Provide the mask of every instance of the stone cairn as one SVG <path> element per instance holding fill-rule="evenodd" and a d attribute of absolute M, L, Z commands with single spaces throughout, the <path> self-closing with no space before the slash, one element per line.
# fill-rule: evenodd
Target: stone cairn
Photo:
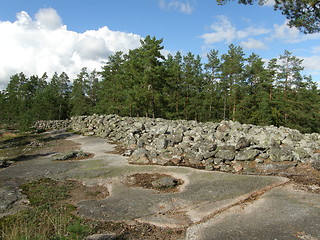
<path fill-rule="evenodd" d="M 115 115 L 94 115 L 73 117 L 69 120 L 49 121 L 40 121 L 35 124 L 36 129 L 55 129 L 68 128 L 76 132 L 89 136 L 96 135 L 121 145 L 125 150 L 124 155 L 129 157 L 129 162 L 133 164 L 147 164 L 187 166 L 209 170 L 217 170 L 231 172 L 266 172 L 274 170 L 285 170 L 295 166 L 299 163 L 309 163 L 315 166 L 320 166 L 320 134 L 303 134 L 296 130 L 283 127 L 267 126 L 258 126 L 230 121 L 222 121 L 218 123 L 209 122 L 205 123 L 193 121 L 156 119 L 140 117 L 122 117 Z"/>

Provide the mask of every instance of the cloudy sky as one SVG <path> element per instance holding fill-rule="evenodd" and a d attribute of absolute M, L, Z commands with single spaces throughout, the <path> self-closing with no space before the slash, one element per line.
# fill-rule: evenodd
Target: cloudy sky
<path fill-rule="evenodd" d="M 285 17 L 278 12 L 273 11 L 271 0 L 266 6 L 246 6 L 230 3 L 225 6 L 218 6 L 214 0 L 76 0 L 1 0 L 0 15 L 0 89 L 4 89 L 10 77 L 15 73 L 23 72 L 29 76 L 34 74 L 41 75 L 46 72 L 50 75 L 64 71 L 72 78 L 76 76 L 82 67 L 99 70 L 110 54 L 120 50 L 125 52 L 140 45 L 140 39 L 148 35 L 164 39 L 163 44 L 166 52 L 174 53 L 179 50 L 184 54 L 190 52 L 201 55 L 204 59 L 207 52 L 212 49 L 218 50 L 221 54 L 226 52 L 231 43 L 242 46 L 247 56 L 253 52 L 257 53 L 265 60 L 282 55 L 284 50 L 288 50 L 298 57 L 304 59 L 305 73 L 312 75 L 314 81 L 320 81 L 320 34 L 304 35 L 296 29 L 287 27 Z"/>

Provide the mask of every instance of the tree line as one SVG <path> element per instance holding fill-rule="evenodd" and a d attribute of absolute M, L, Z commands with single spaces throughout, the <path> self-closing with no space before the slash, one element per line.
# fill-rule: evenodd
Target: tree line
<path fill-rule="evenodd" d="M 72 83 L 66 73 L 55 73 L 50 80 L 46 73 L 40 77 L 36 75 L 28 77 L 23 73 L 19 73 L 12 76 L 5 90 L 0 92 L 0 123 L 17 123 L 23 127 L 29 127 L 35 120 L 65 119 L 71 116 L 96 114 L 117 114 L 121 116 L 143 116 L 156 118 L 197 120 L 198 121 L 220 121 L 224 119 L 228 119 L 250 124 L 284 126 L 297 129 L 303 132 L 320 132 L 320 92 L 317 85 L 310 76 L 303 75 L 302 60 L 294 56 L 288 50 L 277 58 L 264 62 L 261 57 L 254 53 L 247 57 L 240 46 L 230 45 L 227 53 L 220 54 L 217 50 L 211 50 L 207 56 L 207 62 L 203 63 L 199 55 L 195 55 L 190 52 L 184 55 L 179 52 L 165 56 L 161 53 L 163 40 L 148 36 L 141 41 L 141 47 L 129 51 L 128 53 L 118 52 L 110 56 L 108 61 L 102 66 L 101 71 L 88 72 L 87 68 L 83 68 Z"/>

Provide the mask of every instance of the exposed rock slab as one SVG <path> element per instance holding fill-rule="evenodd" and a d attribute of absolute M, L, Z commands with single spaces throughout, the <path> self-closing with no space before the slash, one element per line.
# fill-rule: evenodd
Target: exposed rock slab
<path fill-rule="evenodd" d="M 192 227 L 188 229 L 186 240 L 194 240 L 237 239 L 241 240 L 254 239 L 307 239 L 314 240 L 319 239 L 320 233 L 320 195 L 296 190 L 292 185 L 288 185 L 274 189 L 266 193 L 255 201 L 244 205 L 240 205 L 225 212 L 206 222 Z"/>

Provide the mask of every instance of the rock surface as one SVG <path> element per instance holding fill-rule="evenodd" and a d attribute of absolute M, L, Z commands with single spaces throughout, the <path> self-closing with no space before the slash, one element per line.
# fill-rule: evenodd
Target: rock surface
<path fill-rule="evenodd" d="M 126 157 L 114 153 L 114 146 L 108 140 L 93 136 L 83 136 L 75 134 L 66 135 L 64 131 L 57 131 L 57 136 L 66 136 L 68 141 L 76 143 L 81 151 L 93 153 L 93 157 L 83 161 L 54 161 L 53 155 L 41 155 L 0 170 L 0 193 L 0 203 L 5 202 L 3 209 L 13 206 L 15 202 L 20 201 L 23 196 L 17 197 L 19 186 L 23 183 L 43 178 L 51 178 L 61 182 L 70 179 L 76 179 L 87 186 L 102 186 L 108 189 L 108 197 L 87 199 L 81 198 L 74 202 L 77 206 L 77 213 L 87 219 L 94 219 L 98 221 L 110 221 L 119 227 L 118 223 L 128 223 L 129 234 L 138 234 L 134 239 L 163 239 L 167 240 L 180 239 L 185 236 L 185 240 L 198 239 L 266 239 L 266 235 L 273 239 L 296 239 L 299 233 L 302 239 L 315 239 L 320 235 L 319 216 L 319 189 L 316 181 L 309 186 L 313 192 L 299 189 L 299 184 L 286 178 L 273 176 L 254 176 L 242 174 L 233 174 L 182 167 L 151 165 L 129 165 Z M 239 171 L 250 168 L 255 161 L 233 161 L 218 159 L 215 155 L 218 150 L 229 151 L 259 150 L 252 141 L 249 147 L 241 147 L 237 150 L 230 142 L 226 145 L 212 144 L 207 146 L 197 145 L 197 153 L 202 155 L 203 160 L 198 159 L 201 164 L 225 170 L 232 169 Z M 136 179 L 131 178 L 138 174 L 154 176 L 169 176 L 170 179 L 163 178 L 164 184 L 172 184 L 172 179 L 177 179 L 181 183 L 175 191 L 162 192 L 155 189 L 139 187 L 134 184 Z M 145 148 L 152 161 L 167 154 L 166 152 L 156 155 L 148 139 L 144 138 Z M 195 134 L 201 129 L 197 128 L 193 133 L 188 135 L 188 129 L 183 130 L 186 138 L 191 141 L 204 141 L 202 136 Z M 265 162 L 266 168 L 273 165 L 292 168 L 298 163 L 294 161 L 290 162 Z M 109 230 L 117 234 L 116 239 L 121 236 L 122 230 L 116 227 Z M 161 131 L 151 130 L 155 132 L 166 132 L 166 138 L 171 127 L 161 127 Z M 185 153 L 192 154 L 189 148 L 179 148 L 181 156 Z M 108 235 L 109 231 L 99 231 L 97 237 Z M 180 231 L 178 235 L 171 237 L 172 233 Z M 135 227 L 145 225 L 141 234 L 140 228 Z M 317 166 L 314 161 L 306 164 Z M 132 184 L 128 184 L 128 179 L 133 180 Z M 234 144 L 238 144 L 238 140 L 232 140 Z M 270 153 L 264 152 L 264 158 Z M 188 143 L 185 145 L 194 146 L 194 144 Z M 166 150 L 173 147 L 169 145 Z M 47 148 L 48 153 L 53 152 Z M 157 228 L 156 233 L 152 230 Z M 147 238 L 144 234 L 149 234 Z M 211 153 L 206 155 L 207 151 Z"/>

